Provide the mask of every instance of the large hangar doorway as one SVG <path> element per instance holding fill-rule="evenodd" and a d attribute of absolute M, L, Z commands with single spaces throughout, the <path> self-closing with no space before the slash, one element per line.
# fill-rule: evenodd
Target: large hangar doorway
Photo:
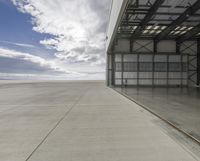
<path fill-rule="evenodd" d="M 127 0 L 121 1 L 113 0 L 113 3 L 110 16 L 110 21 L 107 34 L 107 85 L 117 90 L 117 91 L 146 106 L 155 113 L 159 115 L 183 131 L 200 141 L 200 94 L 199 90 L 200 78 L 200 0 Z M 118 17 L 116 21 L 116 14 Z M 119 5 L 122 7 L 117 7 Z"/>
<path fill-rule="evenodd" d="M 189 73 L 188 68 L 188 64 L 189 54 L 185 53 L 179 54 L 172 50 L 175 49 L 172 42 L 161 42 L 169 46 L 169 51 L 161 51 L 155 54 L 154 55 L 153 48 L 153 42 L 148 40 L 146 41 L 135 41 L 133 46 L 136 47 L 132 53 L 120 51 L 120 48 L 117 44 L 117 49 L 115 49 L 114 54 L 114 78 L 113 85 L 118 86 L 187 86 L 189 83 L 188 77 Z M 119 45 L 122 46 L 120 42 Z"/>

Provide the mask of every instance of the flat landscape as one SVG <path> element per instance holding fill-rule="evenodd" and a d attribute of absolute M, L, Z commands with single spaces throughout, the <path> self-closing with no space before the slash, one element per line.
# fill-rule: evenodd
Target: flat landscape
<path fill-rule="evenodd" d="M 180 144 L 166 133 L 162 128 L 154 123 L 159 119 L 146 112 L 139 106 L 106 86 L 104 82 L 98 81 L 67 81 L 45 81 L 41 82 L 21 81 L 2 81 L 0 84 L 0 160 L 3 161 L 191 161 L 200 160 L 190 150 Z"/>

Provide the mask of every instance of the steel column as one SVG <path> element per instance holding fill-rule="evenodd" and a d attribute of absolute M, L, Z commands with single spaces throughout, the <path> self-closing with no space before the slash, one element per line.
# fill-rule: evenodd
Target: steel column
<path fill-rule="evenodd" d="M 139 61 L 139 54 L 137 54 L 137 86 L 139 86 L 139 64 L 140 66 Z"/>
<path fill-rule="evenodd" d="M 200 39 L 197 39 L 197 85 L 200 85 Z"/>
<path fill-rule="evenodd" d="M 176 53 L 180 55 L 181 56 L 180 59 L 180 64 L 181 68 L 180 75 L 180 79 L 181 83 L 180 84 L 182 88 L 183 84 L 183 56 L 181 52 L 180 51 L 180 45 L 181 45 L 177 40 L 176 43 Z"/>
<path fill-rule="evenodd" d="M 169 85 L 169 55 L 167 55 L 167 88 Z"/>
<path fill-rule="evenodd" d="M 109 53 L 106 53 L 107 56 L 106 63 L 107 61 L 106 66 L 106 85 L 109 86 L 110 84 L 110 60 Z"/>
<path fill-rule="evenodd" d="M 124 71 L 124 56 L 125 55 L 121 54 L 121 86 L 125 85 L 124 84 L 124 77 L 123 79 Z"/>
<path fill-rule="evenodd" d="M 152 86 L 156 85 L 155 84 L 154 71 L 155 73 L 155 54 L 157 54 L 157 41 L 154 40 L 153 44 L 154 43 L 153 49 L 152 62 Z"/>

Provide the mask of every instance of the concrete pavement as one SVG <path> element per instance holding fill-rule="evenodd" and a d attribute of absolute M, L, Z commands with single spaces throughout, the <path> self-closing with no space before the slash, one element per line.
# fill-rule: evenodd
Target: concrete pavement
<path fill-rule="evenodd" d="M 168 88 L 158 87 L 154 88 L 148 87 L 133 88 L 129 87 L 130 88 L 117 88 L 115 89 L 121 93 L 122 93 L 127 95 L 134 100 L 144 105 L 154 112 L 180 129 L 181 129 L 196 139 L 200 141 L 200 92 L 198 88 Z"/>
<path fill-rule="evenodd" d="M 53 82 L 4 84 L 0 84 L 0 161 L 93 161 L 193 161 L 198 160 L 189 150 L 180 145 L 169 136 L 158 126 L 154 123 L 155 117 L 143 112 L 139 106 L 120 95 L 111 89 L 107 88 L 102 82 L 88 82 L 84 81 L 70 82 L 57 82 Z"/>

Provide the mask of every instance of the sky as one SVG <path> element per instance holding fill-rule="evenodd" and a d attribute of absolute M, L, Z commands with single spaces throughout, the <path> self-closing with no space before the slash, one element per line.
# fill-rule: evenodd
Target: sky
<path fill-rule="evenodd" d="M 105 79 L 105 48 L 106 30 L 109 17 L 109 11 L 111 3 L 111 0 L 0 0 L 0 79 L 51 79 L 70 80 Z"/>

